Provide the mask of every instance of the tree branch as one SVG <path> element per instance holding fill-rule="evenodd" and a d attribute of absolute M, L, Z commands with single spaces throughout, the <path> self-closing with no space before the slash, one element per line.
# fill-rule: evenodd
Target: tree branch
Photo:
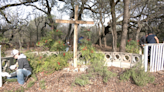
<path fill-rule="evenodd" d="M 18 6 L 24 4 L 37 2 L 39 0 L 35 0 L 33 1 L 32 0 L 28 1 L 19 3 L 12 4 L 8 4 L 4 6 L 0 7 L 0 10 L 4 10 L 6 8 L 14 6 Z"/>

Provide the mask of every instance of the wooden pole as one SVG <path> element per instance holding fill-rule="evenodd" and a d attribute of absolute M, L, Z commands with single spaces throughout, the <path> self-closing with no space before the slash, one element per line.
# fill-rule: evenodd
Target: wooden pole
<path fill-rule="evenodd" d="M 77 67 L 77 44 L 78 30 L 78 24 L 75 23 L 74 28 L 74 67 Z M 75 21 L 79 20 L 78 19 L 78 6 L 76 6 L 75 9 Z"/>
<path fill-rule="evenodd" d="M 78 20 L 78 6 L 76 6 L 75 9 L 75 20 L 65 20 L 57 19 L 55 20 L 57 24 L 58 23 L 73 23 L 74 25 L 74 38 L 73 51 L 74 57 L 73 55 L 74 59 L 74 67 L 77 67 L 77 48 L 78 34 L 78 24 L 94 24 L 94 22 L 92 21 L 84 21 Z"/>

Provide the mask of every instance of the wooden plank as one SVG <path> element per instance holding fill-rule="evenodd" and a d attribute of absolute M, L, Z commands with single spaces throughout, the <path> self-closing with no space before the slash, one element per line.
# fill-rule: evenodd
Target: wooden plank
<path fill-rule="evenodd" d="M 66 20 L 56 19 L 55 22 L 58 23 L 66 23 L 79 24 L 94 24 L 94 22 L 92 21 L 87 21 L 75 20 L 77 21 L 71 20 Z"/>
<path fill-rule="evenodd" d="M 94 22 L 92 21 L 84 21 L 78 20 L 78 6 L 76 6 L 75 9 L 75 20 L 66 20 L 56 19 L 55 22 L 58 23 L 70 23 L 75 24 L 74 27 L 74 43 L 73 47 L 74 45 L 73 49 L 74 51 L 73 50 L 74 54 L 73 52 L 74 56 L 74 67 L 77 67 L 77 48 L 78 34 L 78 24 L 94 24 Z"/>
<path fill-rule="evenodd" d="M 78 30 L 78 24 L 75 24 L 74 27 L 74 67 L 77 67 L 77 44 Z M 78 19 L 78 6 L 76 6 L 75 9 L 75 21 L 79 20 Z"/>

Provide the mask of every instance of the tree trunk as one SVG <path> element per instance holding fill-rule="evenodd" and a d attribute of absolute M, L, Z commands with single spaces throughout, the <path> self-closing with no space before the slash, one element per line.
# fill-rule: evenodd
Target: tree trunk
<path fill-rule="evenodd" d="M 105 48 L 107 45 L 106 40 L 106 36 L 104 30 L 105 32 L 104 27 L 103 25 L 102 28 L 104 39 L 103 37 L 104 43 Z"/>
<path fill-rule="evenodd" d="M 136 41 L 140 40 L 139 39 L 139 34 L 142 27 L 142 25 L 140 23 L 142 22 L 138 22 L 138 26 L 136 34 Z"/>
<path fill-rule="evenodd" d="M 21 38 L 19 41 L 19 51 L 23 50 L 22 49 Z"/>
<path fill-rule="evenodd" d="M 110 3 L 111 8 L 112 22 L 112 27 L 113 35 L 112 35 L 114 39 L 112 40 L 114 41 L 113 44 L 113 52 L 116 52 L 117 50 L 117 38 L 116 25 L 116 19 L 115 8 L 115 4 L 114 0 L 111 0 Z"/>
<path fill-rule="evenodd" d="M 37 28 L 37 43 L 39 39 L 39 31 L 38 33 L 39 29 L 38 31 L 38 26 L 36 26 Z"/>
<path fill-rule="evenodd" d="M 129 14 L 129 6 L 130 0 L 124 0 L 124 12 L 123 23 L 122 32 L 121 41 L 120 48 L 120 52 L 125 52 L 125 51 L 126 47 L 125 49 L 126 45 L 127 34 L 128 30 L 127 31 L 128 26 Z"/>
<path fill-rule="evenodd" d="M 101 40 L 101 34 L 100 25 L 98 24 L 99 36 L 99 46 L 102 47 Z"/>

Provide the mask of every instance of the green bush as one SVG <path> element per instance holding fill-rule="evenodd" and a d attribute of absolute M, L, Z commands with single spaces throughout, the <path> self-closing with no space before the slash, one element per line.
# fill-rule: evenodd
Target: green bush
<path fill-rule="evenodd" d="M 89 84 L 89 80 L 88 76 L 84 75 L 80 75 L 82 76 L 76 78 L 75 81 L 75 83 L 81 86 L 85 86 L 85 85 Z"/>
<path fill-rule="evenodd" d="M 126 48 L 126 52 L 131 53 L 137 53 L 138 55 L 139 51 L 138 42 L 133 40 L 128 40 L 127 43 Z"/>
<path fill-rule="evenodd" d="M 127 70 L 122 74 L 120 76 L 120 80 L 130 80 L 128 79 L 132 78 L 136 85 L 141 86 L 143 86 L 149 83 L 153 83 L 155 78 L 154 76 L 150 75 L 150 73 L 149 72 L 145 72 L 144 69 L 145 68 L 141 68 L 141 64 L 139 63 L 137 64 L 135 64 L 137 65 L 132 68 Z"/>
<path fill-rule="evenodd" d="M 48 56 L 44 55 L 43 56 L 39 55 L 38 56 L 33 54 L 26 54 L 27 58 L 27 59 L 29 62 L 33 70 L 33 73 L 36 74 L 39 72 L 44 72 L 48 74 L 50 74 L 54 72 L 55 71 L 62 69 L 64 67 L 68 66 L 68 62 L 67 61 L 72 58 L 72 53 L 71 55 L 68 51 L 67 53 L 61 53 L 56 56 L 57 55 L 52 55 Z"/>
<path fill-rule="evenodd" d="M 42 39 L 35 44 L 40 47 L 41 47 L 45 48 L 43 49 L 49 48 L 50 51 L 60 51 L 58 52 L 63 51 L 64 51 L 66 47 L 64 42 L 60 39 L 55 40 L 54 38 L 62 35 L 63 34 L 62 31 L 58 30 L 51 30 L 53 31 L 49 31 L 46 35 L 45 37 L 41 38 Z"/>
<path fill-rule="evenodd" d="M 87 70 L 87 74 L 84 74 L 80 76 L 75 79 L 75 84 L 82 86 L 87 85 L 85 84 L 89 84 L 89 79 L 94 78 L 98 76 L 101 76 L 103 78 L 103 82 L 107 83 L 109 79 L 115 76 L 116 76 L 116 74 L 109 71 L 107 67 L 108 66 L 104 66 L 104 58 L 105 56 L 101 53 L 97 53 L 96 54 L 95 49 L 92 45 L 91 42 L 85 39 L 81 40 L 82 42 L 80 51 L 82 55 L 82 59 L 84 59 L 81 61 L 84 61 L 88 62 L 89 60 L 89 68 Z M 90 36 L 89 33 L 89 31 L 84 31 L 83 34 L 86 32 L 86 35 Z M 87 37 L 85 38 L 89 38 L 91 37 Z"/>

